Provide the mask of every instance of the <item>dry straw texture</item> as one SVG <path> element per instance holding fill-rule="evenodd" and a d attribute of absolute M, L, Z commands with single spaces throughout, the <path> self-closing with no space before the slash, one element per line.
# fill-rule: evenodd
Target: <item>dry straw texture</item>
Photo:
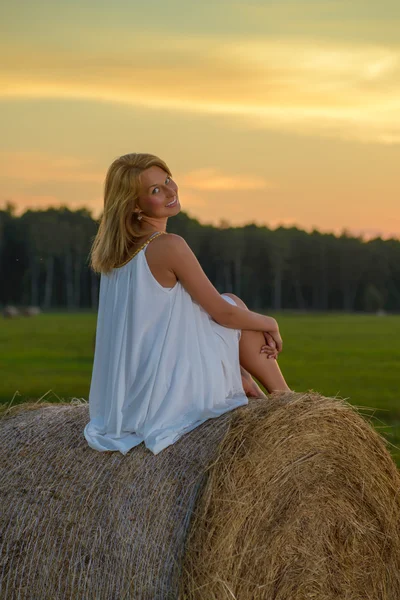
<path fill-rule="evenodd" d="M 232 415 L 231 426 L 219 449 L 219 458 L 208 474 L 208 480 L 199 497 L 192 520 L 184 560 L 185 576 L 182 580 L 184 597 L 191 600 L 262 600 L 400 600 L 400 476 L 383 439 L 370 424 L 345 401 L 313 394 L 287 393 L 265 401 L 255 401 L 250 410 L 240 409 Z"/>
<path fill-rule="evenodd" d="M 82 434 L 89 415 L 87 404 L 26 405 L 9 410 L 0 422 L 1 480 L 0 598 L 29 600 L 124 600 L 235 600 L 400 600 L 400 476 L 383 439 L 357 411 L 340 398 L 326 398 L 312 391 L 305 393 L 274 393 L 266 399 L 249 399 L 249 404 L 203 424 L 155 456 L 141 444 L 124 456 L 116 452 L 98 452 L 89 448 Z"/>

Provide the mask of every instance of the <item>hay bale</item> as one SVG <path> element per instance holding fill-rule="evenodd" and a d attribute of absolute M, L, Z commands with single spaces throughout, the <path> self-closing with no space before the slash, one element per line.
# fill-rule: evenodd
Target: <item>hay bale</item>
<path fill-rule="evenodd" d="M 311 393 L 274 393 L 266 399 L 249 399 L 249 405 L 206 422 L 155 456 L 141 444 L 124 456 L 116 452 L 99 453 L 89 448 L 82 432 L 89 416 L 87 404 L 17 407 L 1 421 L 1 488 L 0 597 L 42 600 L 73 598 L 160 600 L 220 600 L 236 598 L 243 600 L 311 600 L 395 600 L 400 597 L 400 476 L 383 440 L 360 414 L 344 401 Z"/>
<path fill-rule="evenodd" d="M 41 311 L 40 307 L 36 306 L 26 306 L 28 307 L 24 307 L 21 311 L 21 314 L 28 317 L 40 315 L 42 311 Z"/>
<path fill-rule="evenodd" d="M 6 306 L 5 306 L 2 313 L 4 318 L 8 319 L 9 318 L 15 318 L 19 316 L 20 316 L 20 311 L 15 306 L 10 305 Z"/>
<path fill-rule="evenodd" d="M 313 394 L 287 393 L 264 401 L 254 401 L 250 411 L 242 408 L 233 413 L 229 431 L 218 450 L 218 460 L 208 472 L 208 480 L 200 494 L 192 519 L 185 550 L 181 591 L 186 600 L 270 599 L 279 600 L 396 600 L 400 598 L 400 474 L 386 447 L 386 442 L 356 410 L 345 401 Z"/>
<path fill-rule="evenodd" d="M 99 453 L 89 447 L 83 435 L 84 427 L 89 419 L 88 405 L 52 404 L 16 406 L 0 420 L 0 503 L 0 598 L 27 600 L 103 600 L 137 599 L 160 600 L 176 599 L 185 537 L 204 469 L 212 460 L 216 445 L 226 431 L 229 424 L 227 418 L 211 421 L 155 456 L 142 443 L 125 456 L 117 452 Z"/>

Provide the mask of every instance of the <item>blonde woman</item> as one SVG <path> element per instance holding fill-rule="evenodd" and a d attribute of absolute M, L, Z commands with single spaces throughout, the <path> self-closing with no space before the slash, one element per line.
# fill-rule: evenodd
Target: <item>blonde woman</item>
<path fill-rule="evenodd" d="M 156 454 L 205 421 L 248 403 L 248 396 L 266 397 L 250 375 L 255 376 L 268 391 L 289 390 L 275 359 L 283 347 L 278 325 L 274 318 L 249 311 L 240 298 L 231 293 L 220 294 L 207 277 L 193 252 L 182 236 L 166 232 L 168 220 L 181 210 L 177 186 L 166 163 L 155 155 L 132 153 L 117 158 L 108 169 L 105 182 L 103 215 L 91 251 L 91 268 L 100 275 L 100 286 L 94 361 L 89 396 L 90 420 L 83 432 L 90 447 L 99 451 L 119 451 L 124 454 L 143 441 L 150 451 Z"/>

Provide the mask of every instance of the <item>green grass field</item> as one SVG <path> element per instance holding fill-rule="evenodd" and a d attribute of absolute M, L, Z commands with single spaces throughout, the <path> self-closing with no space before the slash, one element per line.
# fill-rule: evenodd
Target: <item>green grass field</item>
<path fill-rule="evenodd" d="M 280 367 L 290 387 L 297 392 L 314 390 L 326 396 L 338 396 L 357 406 L 368 407 L 375 410 L 362 411 L 381 434 L 394 445 L 400 446 L 400 343 L 400 316 L 351 315 L 333 314 L 301 314 L 268 312 L 279 322 L 283 343 L 283 351 L 279 358 Z M 13 405 L 28 400 L 36 400 L 44 396 L 46 401 L 68 401 L 74 397 L 88 399 L 93 357 L 93 338 L 96 326 L 97 313 L 54 313 L 26 319 L 2 320 L 0 330 L 0 403 Z M 400 448 L 391 448 L 392 454 L 400 468 Z"/>

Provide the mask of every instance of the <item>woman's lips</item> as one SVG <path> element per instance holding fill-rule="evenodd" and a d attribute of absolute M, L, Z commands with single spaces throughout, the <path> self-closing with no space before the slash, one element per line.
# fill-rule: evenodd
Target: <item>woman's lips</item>
<path fill-rule="evenodd" d="M 172 204 L 168 204 L 165 206 L 169 207 L 172 207 L 176 205 L 177 203 L 177 197 L 176 197 L 174 202 Z"/>

